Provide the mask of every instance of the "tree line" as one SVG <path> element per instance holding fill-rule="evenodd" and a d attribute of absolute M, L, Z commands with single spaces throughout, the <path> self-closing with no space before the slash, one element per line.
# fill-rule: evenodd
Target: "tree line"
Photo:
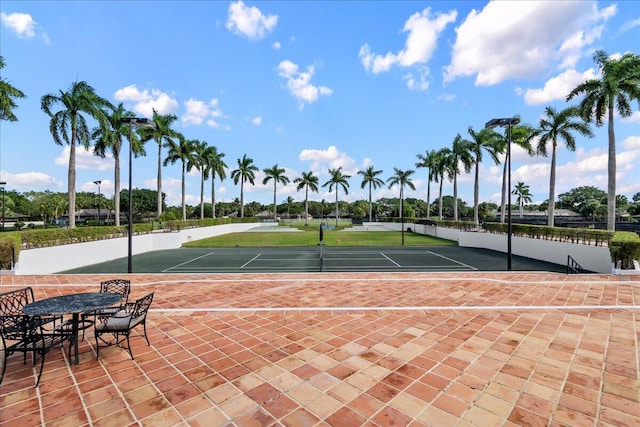
<path fill-rule="evenodd" d="M 640 56 L 631 52 L 612 58 L 603 51 L 597 51 L 592 57 L 600 73 L 599 77 L 581 83 L 565 96 L 567 102 L 579 98 L 579 104 L 561 109 L 546 106 L 543 118 L 535 126 L 524 124 L 510 127 L 502 133 L 486 128 L 479 130 L 467 127 L 468 137 L 457 134 L 449 147 L 419 153 L 414 167 L 427 169 L 426 218 L 432 215 L 431 182 L 439 184 L 437 217 L 444 218 L 443 182 L 447 180 L 453 183 L 453 220 L 460 218 L 460 205 L 457 195 L 457 178 L 462 172 L 469 173 L 474 170 L 473 222 L 479 223 L 481 213 L 479 199 L 479 168 L 486 154 L 497 166 L 509 143 L 519 145 L 531 155 L 551 156 L 548 205 L 548 225 L 554 226 L 556 166 L 556 148 L 562 142 L 570 152 L 576 149 L 576 136 L 593 137 L 591 123 L 595 121 L 596 126 L 608 125 L 608 181 L 606 202 L 608 230 L 614 230 L 616 217 L 616 144 L 614 128 L 614 113 L 627 118 L 633 113 L 632 102 L 637 101 L 640 107 Z M 151 141 L 157 143 L 157 180 L 155 214 L 159 220 L 163 214 L 162 167 L 171 164 L 180 163 L 182 175 L 182 193 L 181 218 L 187 219 L 187 206 L 185 202 L 185 174 L 195 168 L 200 173 L 200 219 L 205 217 L 204 182 L 211 179 L 211 216 L 216 218 L 215 179 L 224 180 L 229 169 L 224 160 L 224 154 L 205 141 L 189 139 L 174 129 L 175 115 L 158 113 L 155 109 L 148 125 L 134 127 L 130 121 L 136 116 L 121 104 L 115 105 L 97 94 L 87 82 L 73 82 L 68 90 L 45 94 L 41 99 L 41 110 L 50 117 L 50 131 L 56 144 L 70 146 L 68 174 L 67 207 L 70 227 L 75 227 L 75 211 L 78 205 L 75 187 L 75 154 L 77 145 L 81 145 L 103 158 L 110 152 L 114 160 L 114 205 L 116 225 L 119 225 L 121 205 L 120 176 L 120 156 L 124 138 L 128 139 L 132 152 L 137 156 L 146 155 L 145 143 Z M 372 190 L 384 186 L 399 188 L 399 216 L 404 216 L 404 187 L 416 190 L 411 178 L 416 170 L 394 168 L 394 173 L 384 181 L 379 177 L 383 172 L 372 167 L 356 172 L 362 176 L 361 188 L 369 188 L 368 215 L 372 220 L 373 212 Z M 244 184 L 255 185 L 255 174 L 259 169 L 252 158 L 245 153 L 229 175 L 240 188 L 239 212 L 241 217 L 245 216 Z M 26 95 L 3 78 L 0 82 L 0 120 L 17 121 L 13 110 L 17 107 L 16 100 Z M 348 194 L 350 176 L 339 167 L 328 170 L 329 178 L 322 186 L 335 193 L 335 217 L 339 217 L 339 189 Z M 264 169 L 263 185 L 272 180 L 274 193 L 273 214 L 277 218 L 277 186 L 292 181 L 285 174 L 285 169 L 276 164 Z M 312 172 L 304 172 L 293 180 L 297 189 L 305 191 L 305 218 L 309 213 L 309 192 L 318 192 L 319 178 Z M 504 159 L 502 176 L 501 221 L 504 221 L 507 191 L 519 192 L 520 207 L 528 196 L 523 191 L 526 184 L 519 182 L 515 189 L 506 188 L 508 159 Z M 89 128 L 88 117 L 98 124 L 93 129 Z M 0 69 L 6 65 L 0 56 Z M 163 158 L 163 148 L 168 153 Z"/>

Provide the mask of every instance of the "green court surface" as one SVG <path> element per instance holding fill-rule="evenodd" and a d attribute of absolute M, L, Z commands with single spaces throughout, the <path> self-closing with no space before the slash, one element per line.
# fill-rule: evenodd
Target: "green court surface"
<path fill-rule="evenodd" d="M 221 248 L 184 248 L 143 253 L 133 257 L 133 273 L 242 273 L 291 272 L 429 272 L 507 271 L 507 254 L 484 249 L 458 247 L 454 246 L 337 247 L 319 247 L 243 247 Z M 566 272 L 566 266 L 521 257 L 512 256 L 512 271 L 537 271 Z M 122 273 L 127 271 L 127 258 L 121 258 L 102 263 L 66 271 L 62 273 Z"/>

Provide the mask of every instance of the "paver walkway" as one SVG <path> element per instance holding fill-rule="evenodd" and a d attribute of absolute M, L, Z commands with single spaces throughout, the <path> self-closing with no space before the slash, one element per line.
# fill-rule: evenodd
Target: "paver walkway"
<path fill-rule="evenodd" d="M 18 355 L 11 356 L 0 392 L 0 426 L 121 426 L 125 425 L 242 426 L 386 426 L 390 425 L 437 426 L 594 426 L 640 426 L 640 278 L 599 275 L 571 276 L 543 273 L 326 273 L 316 274 L 131 275 L 133 299 L 154 290 L 156 294 L 148 320 L 150 347 L 137 334 L 132 337 L 134 360 L 122 348 L 102 348 L 97 362 L 91 332 L 81 344 L 80 365 L 68 365 L 65 350 L 54 349 L 48 356 L 39 389 L 34 388 L 36 371 Z M 27 284 L 34 288 L 36 299 L 96 289 L 100 280 L 115 277 L 95 275 L 0 276 L 0 292 Z"/>

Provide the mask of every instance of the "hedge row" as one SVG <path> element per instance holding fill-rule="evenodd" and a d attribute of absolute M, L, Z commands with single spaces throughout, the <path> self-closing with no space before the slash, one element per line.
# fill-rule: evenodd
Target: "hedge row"
<path fill-rule="evenodd" d="M 14 263 L 18 261 L 20 250 L 20 232 L 3 232 L 0 241 L 0 269 L 12 269 Z"/>
<path fill-rule="evenodd" d="M 512 224 L 512 235 L 523 237 L 572 243 L 580 243 L 588 245 L 603 246 L 608 245 L 614 233 L 610 231 L 584 228 L 574 228 L 554 227 L 535 225 Z M 505 234 L 508 232 L 506 223 L 484 223 L 483 228 L 489 232 Z"/>

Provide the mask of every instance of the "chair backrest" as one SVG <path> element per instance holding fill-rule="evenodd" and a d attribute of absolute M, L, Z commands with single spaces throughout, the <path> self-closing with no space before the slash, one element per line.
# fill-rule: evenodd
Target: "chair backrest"
<path fill-rule="evenodd" d="M 0 315 L 23 315 L 23 307 L 28 304 L 34 301 L 33 291 L 31 287 L 22 288 L 2 293 L 0 293 Z"/>
<path fill-rule="evenodd" d="M 154 292 L 152 292 L 139 299 L 135 302 L 135 306 L 131 314 L 132 320 L 146 315 L 151 304 L 154 296 Z"/>
<path fill-rule="evenodd" d="M 100 292 L 116 293 L 122 295 L 122 299 L 121 304 L 123 305 L 127 303 L 130 292 L 130 280 L 124 279 L 112 279 L 101 282 L 100 288 Z"/>

